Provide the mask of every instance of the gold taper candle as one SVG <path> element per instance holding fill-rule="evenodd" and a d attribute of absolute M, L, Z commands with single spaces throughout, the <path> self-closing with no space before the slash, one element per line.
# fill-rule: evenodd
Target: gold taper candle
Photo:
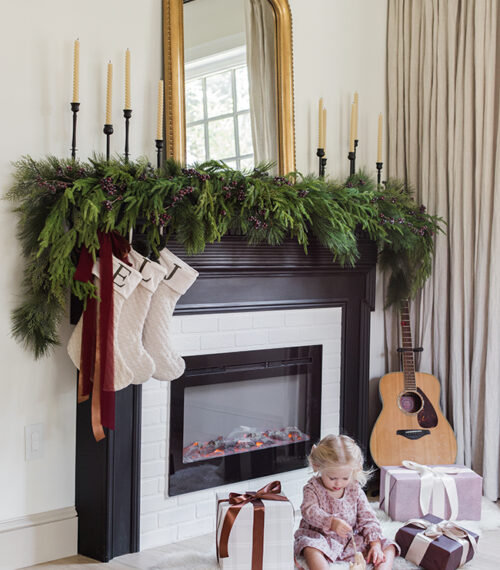
<path fill-rule="evenodd" d="M 323 135 L 322 131 L 323 123 L 323 98 L 320 98 L 319 101 L 318 125 L 318 148 L 322 148 L 322 143 Z"/>
<path fill-rule="evenodd" d="M 73 78 L 73 98 L 72 103 L 79 103 L 79 54 L 80 44 L 78 38 L 74 43 L 74 55 Z"/>
<path fill-rule="evenodd" d="M 382 113 L 379 114 L 378 123 L 378 130 L 377 149 L 377 162 L 382 162 Z"/>
<path fill-rule="evenodd" d="M 327 112 L 326 108 L 323 108 L 322 125 L 322 144 L 321 148 L 326 149 L 326 132 L 327 116 Z"/>
<path fill-rule="evenodd" d="M 124 110 L 131 110 L 130 82 L 130 51 L 128 48 L 125 53 L 125 105 Z"/>
<path fill-rule="evenodd" d="M 109 61 L 107 71 L 107 83 L 106 106 L 106 117 L 105 124 L 112 124 L 112 83 L 113 65 Z"/>
<path fill-rule="evenodd" d="M 358 121 L 359 101 L 359 97 L 358 92 L 355 92 L 354 97 L 355 116 L 354 125 L 354 139 L 357 140 L 358 138 Z"/>
<path fill-rule="evenodd" d="M 354 133 L 355 111 L 355 107 L 354 103 L 352 103 L 351 108 L 351 114 L 350 135 L 350 139 L 349 152 L 354 152 L 354 141 L 355 137 Z"/>
<path fill-rule="evenodd" d="M 157 133 L 156 140 L 163 140 L 163 80 L 160 80 L 158 86 L 158 98 L 157 121 Z"/>

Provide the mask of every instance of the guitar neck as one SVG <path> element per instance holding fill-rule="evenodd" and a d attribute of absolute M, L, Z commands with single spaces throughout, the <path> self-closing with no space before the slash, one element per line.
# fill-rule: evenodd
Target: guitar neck
<path fill-rule="evenodd" d="M 403 363 L 404 385 L 405 390 L 416 390 L 415 369 L 413 347 L 410 323 L 410 316 L 408 299 L 402 300 L 401 314 L 402 346 L 403 350 Z"/>

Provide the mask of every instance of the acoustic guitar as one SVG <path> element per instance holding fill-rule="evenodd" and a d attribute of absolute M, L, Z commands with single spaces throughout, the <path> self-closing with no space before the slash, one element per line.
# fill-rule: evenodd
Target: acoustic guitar
<path fill-rule="evenodd" d="M 427 465 L 444 464 L 454 464 L 457 451 L 457 444 L 453 430 L 440 409 L 440 382 L 436 377 L 430 374 L 415 371 L 408 300 L 403 300 L 401 314 L 403 372 L 395 372 L 384 375 L 380 380 L 379 389 L 383 407 L 373 429 L 370 440 L 370 449 L 373 459 L 378 466 L 387 465 L 401 465 L 403 460 L 410 460 Z"/>

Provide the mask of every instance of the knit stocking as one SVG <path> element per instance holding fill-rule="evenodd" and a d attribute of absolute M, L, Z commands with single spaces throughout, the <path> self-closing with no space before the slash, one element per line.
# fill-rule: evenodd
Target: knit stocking
<path fill-rule="evenodd" d="M 113 327 L 116 332 L 119 326 L 120 315 L 124 302 L 139 284 L 142 278 L 140 273 L 119 260 L 113 256 Z M 80 369 L 83 320 L 83 315 L 78 322 L 69 340 L 67 347 L 68 354 L 76 367 Z M 128 369 L 118 345 L 115 334 L 114 349 L 114 359 L 115 375 L 120 370 L 120 376 L 126 375 L 132 382 L 132 372 Z M 92 272 L 95 276 L 95 284 L 100 291 L 99 268 L 99 262 L 95 262 Z M 115 390 L 115 386 L 104 383 L 104 390 L 111 391 Z"/>
<path fill-rule="evenodd" d="M 167 270 L 159 264 L 151 261 L 132 249 L 127 256 L 134 269 L 141 273 L 142 279 L 138 286 L 124 302 L 121 312 L 117 330 L 117 339 L 119 350 L 123 358 L 124 368 L 120 365 L 115 364 L 115 391 L 123 388 L 131 383 L 138 384 L 145 382 L 152 376 L 155 370 L 155 363 L 144 347 L 142 338 L 145 320 L 149 310 L 152 297 L 162 279 L 167 276 Z"/>
<path fill-rule="evenodd" d="M 168 381 L 176 379 L 184 373 L 185 363 L 173 348 L 169 331 L 175 306 L 180 296 L 184 294 L 194 282 L 199 273 L 165 248 L 160 253 L 159 263 L 166 269 L 168 273 L 159 285 L 151 300 L 150 309 L 145 322 L 143 340 L 145 349 L 155 361 L 155 379 Z"/>

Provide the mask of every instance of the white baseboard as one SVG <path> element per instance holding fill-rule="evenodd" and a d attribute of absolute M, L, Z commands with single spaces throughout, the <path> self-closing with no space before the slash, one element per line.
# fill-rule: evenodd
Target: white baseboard
<path fill-rule="evenodd" d="M 0 570 L 13 570 L 77 554 L 77 540 L 78 522 L 76 510 L 73 506 L 0 522 Z"/>

